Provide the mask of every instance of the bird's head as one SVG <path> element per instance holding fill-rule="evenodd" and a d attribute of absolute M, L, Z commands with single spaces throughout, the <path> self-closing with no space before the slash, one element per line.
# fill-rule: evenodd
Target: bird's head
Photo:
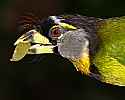
<path fill-rule="evenodd" d="M 41 33 L 39 32 L 35 29 L 33 29 L 29 31 L 24 34 L 18 39 L 17 40 L 14 45 L 16 45 L 16 49 L 15 50 L 12 58 L 11 61 L 18 61 L 23 58 L 26 54 L 36 54 L 53 53 L 58 54 L 65 58 L 69 59 L 75 66 L 77 70 L 81 71 L 83 73 L 88 74 L 89 72 L 90 61 L 89 56 L 89 41 L 90 35 L 89 37 L 88 32 L 86 32 L 84 28 L 80 28 L 74 25 L 67 23 L 64 21 L 65 19 L 60 17 L 59 19 L 57 16 L 49 16 L 49 17 L 46 21 L 42 21 L 41 24 Z"/>

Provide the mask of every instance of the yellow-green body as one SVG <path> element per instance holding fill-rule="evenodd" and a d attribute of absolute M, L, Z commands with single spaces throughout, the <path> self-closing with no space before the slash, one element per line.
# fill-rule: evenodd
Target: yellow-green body
<path fill-rule="evenodd" d="M 118 18 L 112 18 L 108 19 L 101 23 L 99 25 L 97 33 L 100 39 L 101 40 L 99 49 L 94 58 L 93 62 L 97 68 L 101 76 L 101 81 L 115 85 L 124 86 L 125 86 L 125 17 L 122 17 Z"/>

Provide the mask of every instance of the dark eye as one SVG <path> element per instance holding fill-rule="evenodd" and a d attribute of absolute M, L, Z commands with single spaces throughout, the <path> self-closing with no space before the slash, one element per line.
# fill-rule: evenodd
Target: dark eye
<path fill-rule="evenodd" d="M 51 28 L 49 34 L 49 35 L 51 38 L 55 38 L 59 37 L 62 33 L 62 29 L 58 26 L 55 26 Z"/>

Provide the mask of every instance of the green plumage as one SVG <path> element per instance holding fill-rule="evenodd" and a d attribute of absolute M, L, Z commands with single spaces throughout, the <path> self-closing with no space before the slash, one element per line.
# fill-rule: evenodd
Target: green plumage
<path fill-rule="evenodd" d="M 103 22 L 100 23 L 98 29 L 97 33 L 99 37 L 101 40 L 100 46 L 98 51 L 95 56 L 93 62 L 96 66 L 98 68 L 99 72 L 101 75 L 101 81 L 112 84 L 116 85 L 125 86 L 125 17 L 122 17 L 118 18 L 113 18 L 107 19 Z"/>

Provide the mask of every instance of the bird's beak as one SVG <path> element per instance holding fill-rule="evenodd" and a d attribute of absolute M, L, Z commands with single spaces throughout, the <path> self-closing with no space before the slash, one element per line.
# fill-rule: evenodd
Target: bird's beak
<path fill-rule="evenodd" d="M 18 61 L 22 59 L 26 54 L 40 54 L 49 53 L 53 53 L 53 48 L 56 47 L 52 45 L 46 37 L 42 35 L 38 32 L 36 30 L 32 30 L 24 34 L 19 38 L 17 40 L 14 44 L 16 47 L 13 54 L 12 59 L 9 60 L 14 61 Z"/>

